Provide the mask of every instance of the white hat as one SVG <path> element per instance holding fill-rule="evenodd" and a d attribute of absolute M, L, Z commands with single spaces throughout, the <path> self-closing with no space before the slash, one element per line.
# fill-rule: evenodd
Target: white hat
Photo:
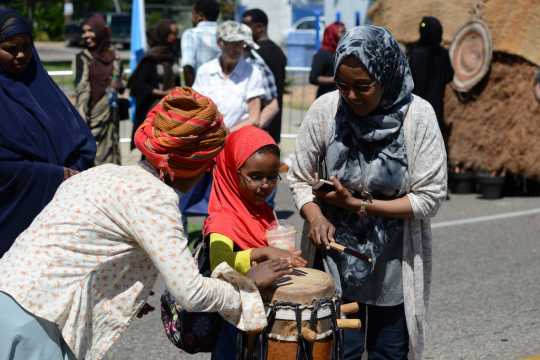
<path fill-rule="evenodd" d="M 226 21 L 219 25 L 217 32 L 218 38 L 226 42 L 244 41 L 248 46 L 254 49 L 259 49 L 259 46 L 254 42 L 251 29 L 247 25 L 243 24 L 233 21 Z"/>

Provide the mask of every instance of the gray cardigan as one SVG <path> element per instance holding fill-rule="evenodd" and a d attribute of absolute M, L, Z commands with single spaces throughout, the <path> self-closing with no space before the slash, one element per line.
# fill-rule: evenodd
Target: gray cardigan
<path fill-rule="evenodd" d="M 430 103 L 415 95 L 404 122 L 405 138 L 409 163 L 408 196 L 415 216 L 404 222 L 403 257 L 402 265 L 403 291 L 405 311 L 410 340 L 411 353 L 415 359 L 422 359 L 423 355 L 430 290 L 432 261 L 432 243 L 430 217 L 434 217 L 446 196 L 447 188 L 447 165 L 444 145 L 435 114 Z M 298 133 L 295 152 L 289 172 L 287 176 L 296 205 L 299 210 L 306 204 L 314 200 L 311 187 L 317 167 L 317 156 L 322 150 L 326 153 L 328 135 L 333 129 L 333 122 L 339 99 L 338 90 L 317 98 L 308 111 Z M 309 259 L 313 252 L 313 248 L 306 236 L 308 227 L 305 226 L 301 246 L 304 255 Z"/>

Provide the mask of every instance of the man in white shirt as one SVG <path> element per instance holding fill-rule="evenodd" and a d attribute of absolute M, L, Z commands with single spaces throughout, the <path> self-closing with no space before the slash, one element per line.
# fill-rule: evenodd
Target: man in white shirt
<path fill-rule="evenodd" d="M 231 131 L 236 130 L 243 126 L 251 124 L 259 126 L 261 107 L 261 98 L 265 93 L 262 71 L 248 63 L 243 56 L 243 48 L 247 44 L 251 47 L 257 47 L 253 40 L 248 38 L 242 30 L 239 23 L 232 21 L 227 21 L 218 26 L 218 45 L 222 52 L 219 57 L 204 64 L 198 69 L 195 82 L 193 86 L 195 90 L 212 99 L 218 107 L 219 111 L 223 114 L 226 127 Z"/>
<path fill-rule="evenodd" d="M 219 6 L 216 0 L 197 0 L 192 9 L 192 22 L 194 27 L 184 31 L 181 40 L 181 47 L 182 53 L 181 66 L 183 69 L 185 82 L 186 86 L 191 87 L 194 82 L 196 72 L 199 66 L 217 57 L 220 51 L 216 41 L 217 35 L 217 25 L 216 21 L 219 15 Z"/>

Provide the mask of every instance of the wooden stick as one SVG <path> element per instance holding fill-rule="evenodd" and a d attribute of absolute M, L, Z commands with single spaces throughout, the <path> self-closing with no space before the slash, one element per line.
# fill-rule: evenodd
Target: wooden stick
<path fill-rule="evenodd" d="M 359 304 L 356 302 L 351 302 L 353 303 L 349 303 L 341 305 L 340 309 L 342 314 L 345 314 L 343 315 L 358 313 L 359 311 Z"/>
<path fill-rule="evenodd" d="M 345 251 L 346 247 L 342 245 L 335 242 L 330 242 L 329 245 L 329 247 L 341 253 Z"/>
<path fill-rule="evenodd" d="M 361 320 L 359 319 L 337 319 L 337 326 L 342 329 L 360 329 L 361 327 Z"/>
<path fill-rule="evenodd" d="M 361 320 L 357 319 L 337 319 L 337 324 L 338 328 L 345 329 L 361 329 Z M 301 334 L 304 339 L 312 343 L 317 341 L 317 332 L 307 327 L 301 327 Z"/>

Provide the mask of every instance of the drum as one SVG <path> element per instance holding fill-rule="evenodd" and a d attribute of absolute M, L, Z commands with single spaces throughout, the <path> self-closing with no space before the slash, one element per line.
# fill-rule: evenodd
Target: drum
<path fill-rule="evenodd" d="M 261 358 L 269 360 L 291 360 L 302 359 L 325 360 L 337 360 L 341 358 L 342 340 L 342 333 L 341 329 L 343 326 L 356 328 L 360 326 L 359 320 L 349 320 L 341 319 L 341 304 L 337 298 L 334 282 L 328 274 L 314 269 L 298 268 L 273 290 L 261 293 L 267 309 L 268 323 L 267 327 L 261 336 Z"/>

